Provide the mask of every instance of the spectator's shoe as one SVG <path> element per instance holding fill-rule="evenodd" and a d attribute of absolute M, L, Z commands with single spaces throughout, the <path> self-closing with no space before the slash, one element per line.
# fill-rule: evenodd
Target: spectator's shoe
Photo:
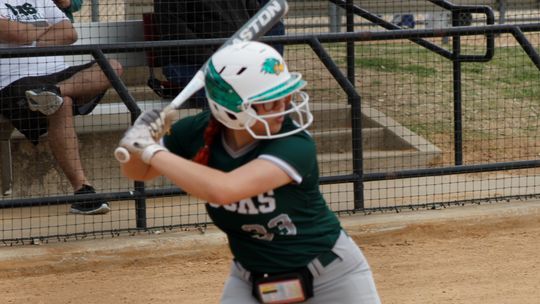
<path fill-rule="evenodd" d="M 63 104 L 63 99 L 60 92 L 59 88 L 55 86 L 51 85 L 39 88 L 26 91 L 25 93 L 30 110 L 34 111 L 38 111 L 47 116 L 54 114 Z"/>
<path fill-rule="evenodd" d="M 74 214 L 91 215 L 100 214 L 104 214 L 109 213 L 110 209 L 108 202 L 102 199 L 94 199 L 87 202 L 78 202 L 71 205 L 70 212 Z M 83 187 L 75 192 L 74 195 L 85 194 L 92 194 L 96 193 L 95 189 L 91 186 L 87 185 L 83 185 Z"/>
<path fill-rule="evenodd" d="M 87 115 L 91 113 L 101 100 L 105 94 L 106 93 L 102 93 L 96 96 L 88 102 L 82 105 L 74 105 L 73 110 L 73 114 L 74 116 L 79 115 Z"/>

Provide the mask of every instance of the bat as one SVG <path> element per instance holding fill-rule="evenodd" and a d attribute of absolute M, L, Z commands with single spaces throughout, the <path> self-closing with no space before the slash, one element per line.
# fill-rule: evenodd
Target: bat
<path fill-rule="evenodd" d="M 222 45 L 219 49 L 232 44 L 245 41 L 251 41 L 261 37 L 271 29 L 288 11 L 289 6 L 286 0 L 272 0 L 265 5 Z M 196 73 L 192 79 L 176 97 L 161 111 L 165 113 L 176 110 L 195 93 L 204 87 L 204 70 L 208 62 L 208 60 Z M 124 163 L 129 161 L 130 157 L 129 153 L 125 147 L 117 147 L 114 153 L 115 157 L 119 162 Z"/>

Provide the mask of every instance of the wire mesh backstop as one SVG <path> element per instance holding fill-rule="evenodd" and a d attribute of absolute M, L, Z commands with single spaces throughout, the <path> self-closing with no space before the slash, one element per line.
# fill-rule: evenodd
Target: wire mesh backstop
<path fill-rule="evenodd" d="M 535 197 L 538 193 L 540 85 L 540 58 L 537 52 L 540 39 L 540 8 L 537 1 L 350 1 L 290 1 L 289 15 L 264 40 L 282 51 L 290 69 L 301 72 L 308 81 L 307 90 L 316 122 L 310 130 L 317 143 L 322 190 L 332 209 L 340 213 L 411 209 Z M 170 58 L 177 57 L 187 71 L 197 65 L 204 50 L 219 46 L 226 37 L 217 23 L 210 26 L 197 23 L 197 16 L 216 13 L 190 4 L 203 1 L 186 1 L 181 26 L 199 30 L 196 35 L 162 37 L 163 22 L 157 14 L 164 8 L 171 10 L 167 0 L 86 1 L 73 15 L 77 40 L 56 45 L 37 43 L 38 48 L 27 47 L 34 41 L 11 42 L 2 36 L 0 52 L 3 88 L 12 83 L 5 72 L 20 69 L 20 58 L 50 56 L 53 63 L 75 66 L 95 60 L 112 85 L 90 114 L 74 116 L 73 122 L 84 178 L 96 188 L 97 194 L 74 195 L 73 173 L 59 161 L 58 144 L 50 130 L 37 138 L 40 144 L 34 145 L 21 130 L 14 129 L 10 117 L 1 116 L 2 196 L 0 202 L 0 238 L 4 244 L 96 237 L 208 225 L 203 202 L 187 195 L 164 178 L 147 183 L 129 181 L 122 176 L 112 154 L 121 135 L 142 110 L 164 107 L 181 87 L 170 73 Z M 111 213 L 93 216 L 75 215 L 69 212 L 71 204 L 97 198 L 110 201 Z M 13 5 L 2 8 L 0 16 L 27 24 L 33 8 Z M 204 109 L 204 96 L 197 96 L 186 108 L 179 111 L 181 117 Z M 90 87 L 96 77 L 76 82 L 76 88 Z M 2 110 L 9 108 L 7 97 L 2 96 Z M 186 32 L 173 23 L 172 33 Z M 111 62 L 111 58 L 122 65 L 121 73 Z M 239 7 L 225 6 L 236 13 Z M 14 28 L 0 30 L 5 33 Z"/>

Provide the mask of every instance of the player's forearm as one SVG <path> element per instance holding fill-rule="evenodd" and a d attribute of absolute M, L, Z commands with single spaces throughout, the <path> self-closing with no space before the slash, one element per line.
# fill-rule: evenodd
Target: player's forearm
<path fill-rule="evenodd" d="M 66 20 L 58 23 L 52 26 L 42 35 L 36 40 L 37 46 L 44 46 L 65 45 L 69 45 L 77 41 L 78 37 L 76 32 L 71 22 Z"/>
<path fill-rule="evenodd" d="M 195 163 L 191 161 L 175 155 L 169 152 L 158 152 L 151 160 L 151 166 L 157 171 L 169 179 L 183 190 L 192 195 L 206 201 L 218 204 L 227 204 L 235 202 L 246 197 L 236 197 L 228 186 L 229 179 L 226 173 L 206 166 Z"/>
<path fill-rule="evenodd" d="M 133 180 L 144 181 L 148 181 L 153 179 L 161 175 L 154 169 L 149 165 L 143 162 L 137 155 L 131 154 L 130 159 L 127 163 L 122 163 L 121 168 L 123 175 Z"/>
<path fill-rule="evenodd" d="M 291 177 L 280 167 L 269 161 L 256 159 L 229 172 L 225 172 L 206 166 L 191 161 L 175 155 L 169 152 L 164 151 L 156 153 L 151 159 L 150 164 L 155 170 L 169 179 L 186 192 L 199 198 L 212 203 L 223 205 L 229 204 L 267 192 L 292 182 Z"/>
<path fill-rule="evenodd" d="M 48 30 L 48 27 L 37 27 L 33 25 L 15 21 L 4 19 L 0 19 L 0 41 L 6 43 L 12 44 L 23 45 L 31 44 L 35 41 L 41 36 Z"/>

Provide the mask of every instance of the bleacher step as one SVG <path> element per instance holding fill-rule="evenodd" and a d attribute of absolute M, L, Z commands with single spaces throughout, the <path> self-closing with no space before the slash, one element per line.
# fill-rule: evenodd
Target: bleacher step
<path fill-rule="evenodd" d="M 352 130 L 349 128 L 338 128 L 336 129 L 318 129 L 310 131 L 316 142 L 319 153 L 340 152 L 352 151 Z M 389 136 L 383 127 L 379 127 L 377 128 L 368 128 L 362 129 L 362 148 L 365 150 L 371 150 L 376 149 L 380 150 L 401 149 L 407 146 L 397 147 L 392 147 L 392 142 L 396 141 L 389 139 Z"/>
<path fill-rule="evenodd" d="M 437 148 L 427 144 L 425 140 L 421 139 L 373 109 L 366 108 L 362 115 L 364 126 L 378 126 L 362 129 L 364 156 L 364 166 L 365 172 L 393 171 L 408 168 L 426 167 L 440 152 Z M 112 156 L 115 148 L 122 134 L 130 125 L 131 115 L 123 102 L 101 103 L 90 115 L 76 117 L 75 122 L 80 142 L 81 158 L 91 180 L 96 181 L 96 187 L 104 190 L 109 188 L 122 189 L 130 184 L 121 179 L 118 185 L 101 184 L 101 181 L 109 181 L 111 176 L 120 176 L 117 163 Z M 349 174 L 352 168 L 350 107 L 346 104 L 315 102 L 310 105 L 316 122 L 309 129 L 317 143 L 322 171 L 321 176 L 335 174 Z M 46 144 L 41 144 L 36 148 L 23 139 L 21 133 L 15 132 L 12 150 L 19 151 L 13 155 L 13 167 L 32 166 L 31 174 L 26 170 L 14 170 L 13 197 L 33 195 L 37 193 L 51 194 L 69 192 L 69 187 L 54 160 Z M 158 99 L 136 102 L 141 110 L 158 109 L 163 108 L 170 102 Z M 183 109 L 178 111 L 178 117 L 197 113 L 201 109 Z M 39 162 L 30 160 L 38 158 Z"/>
<path fill-rule="evenodd" d="M 409 169 L 413 169 L 428 168 L 439 155 L 434 151 L 420 151 L 411 149 L 409 150 L 393 150 L 389 151 L 375 150 L 363 151 L 363 165 L 364 173 L 387 172 L 397 171 Z M 348 174 L 352 173 L 353 163 L 353 157 L 351 152 L 343 153 L 323 153 L 318 156 L 319 164 L 319 168 L 321 172 L 321 176 Z"/>

